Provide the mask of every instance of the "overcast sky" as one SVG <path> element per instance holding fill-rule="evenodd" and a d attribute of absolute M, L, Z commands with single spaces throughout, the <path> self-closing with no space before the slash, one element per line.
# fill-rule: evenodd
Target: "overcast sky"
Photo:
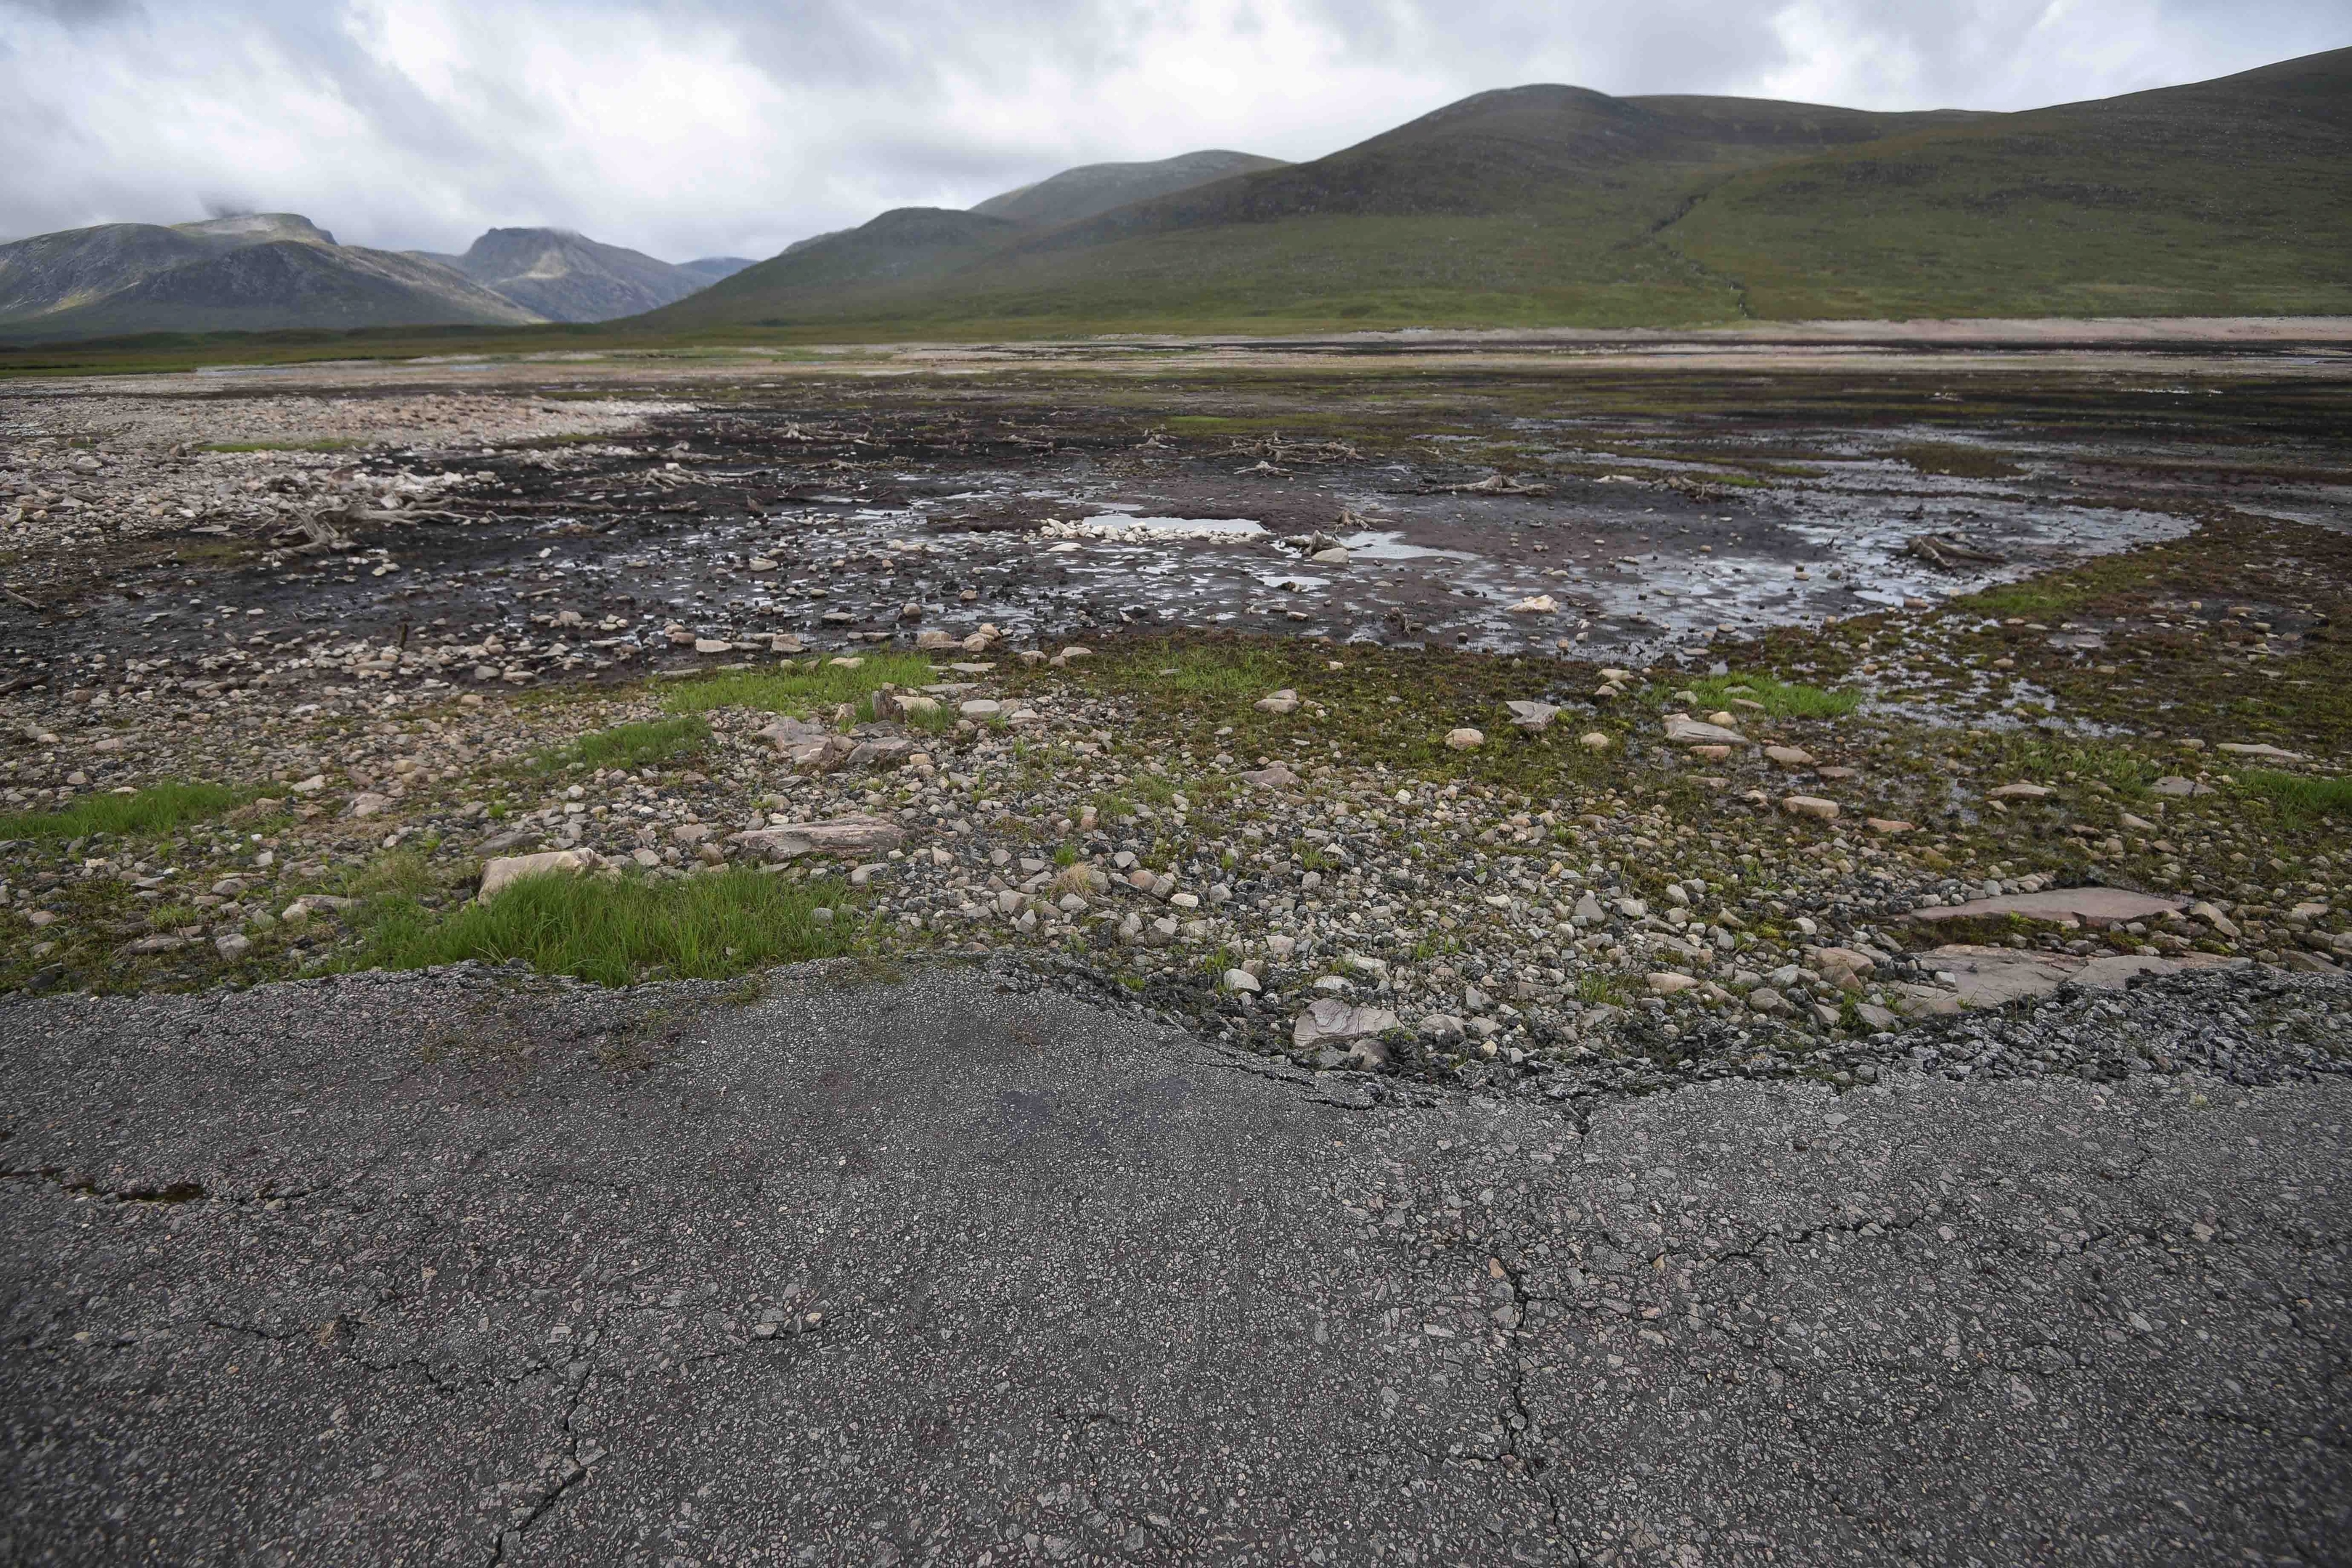
<path fill-rule="evenodd" d="M 2026 108 L 2209 78 L 2352 42 L 2352 4 L 2338 0 L 0 0 L 0 239 L 107 221 L 180 222 L 215 209 L 299 211 L 351 244 L 456 250 L 488 226 L 553 225 L 677 260 L 711 253 L 766 257 L 792 240 L 908 205 L 961 206 L 1072 164 L 1225 147 L 1297 160 L 1321 155 L 1475 91 L 1536 81 L 1564 81 L 1615 93 L 1723 92 L 1878 108 Z"/>

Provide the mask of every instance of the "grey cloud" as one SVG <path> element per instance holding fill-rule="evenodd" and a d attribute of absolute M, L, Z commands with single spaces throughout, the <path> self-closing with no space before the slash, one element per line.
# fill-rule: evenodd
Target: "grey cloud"
<path fill-rule="evenodd" d="M 40 16 L 69 26 L 87 25 L 121 20 L 142 15 L 142 8 L 137 0 L 0 0 L 0 12 L 16 11 Z"/>

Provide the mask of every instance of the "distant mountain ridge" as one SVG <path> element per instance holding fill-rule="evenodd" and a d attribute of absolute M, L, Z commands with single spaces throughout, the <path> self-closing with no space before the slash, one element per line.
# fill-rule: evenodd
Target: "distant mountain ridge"
<path fill-rule="evenodd" d="M 634 323 L 654 332 L 763 326 L 865 336 L 1170 331 L 1281 331 L 1354 325 L 1671 325 L 1817 317 L 2351 314 L 2352 48 L 2204 82 L 2022 112 L 1878 111 L 1692 94 L 1620 98 L 1564 84 L 1538 84 L 1475 94 L 1321 159 L 1232 173 L 1050 222 L 983 226 L 1056 184 L 1051 180 L 982 202 L 960 226 L 902 211 L 802 245 Z"/>
<path fill-rule="evenodd" d="M 148 332 L 598 321 L 634 315 L 676 301 L 752 263 L 740 258 L 708 258 L 678 266 L 556 228 L 490 229 L 462 255 L 385 251 L 340 245 L 332 234 L 297 214 L 248 214 L 175 225 L 108 224 L 0 245 L 0 338 L 45 339 Z"/>
<path fill-rule="evenodd" d="M 754 328 L 859 336 L 1172 331 L 1262 331 L 1386 326 L 1661 326 L 1810 318 L 2351 314 L 2352 47 L 2204 82 L 2018 112 L 1874 112 L 1819 105 L 1685 94 L 1620 98 L 1565 84 L 1535 84 L 1477 93 L 1326 156 L 1294 164 L 1227 149 L 1075 168 L 961 209 L 908 207 L 796 242 L 763 261 L 709 257 L 677 266 L 559 229 L 494 228 L 460 256 L 348 247 L 295 214 L 243 215 L 174 226 L 109 224 L 0 245 L 0 337 L 24 340 L 159 330 L 627 321 L 626 331 L 709 333 Z"/>
<path fill-rule="evenodd" d="M 545 318 L 432 260 L 341 244 L 299 215 L 258 213 L 179 225 L 113 224 L 37 237 L 0 247 L 0 336 L 63 338 L 141 332 L 425 325 L 452 323 L 528 325 Z"/>
<path fill-rule="evenodd" d="M 636 251 L 593 241 L 572 231 L 551 228 L 494 228 L 480 236 L 464 255 L 447 258 L 447 264 L 481 286 L 552 321 L 593 322 L 641 313 L 685 298 L 713 279 Z"/>
<path fill-rule="evenodd" d="M 1244 174 L 1287 166 L 1279 160 L 1224 150 L 1205 150 L 1152 162 L 1103 163 L 1079 166 L 974 204 L 971 212 L 1043 228 L 1075 222 L 1111 209 Z"/>

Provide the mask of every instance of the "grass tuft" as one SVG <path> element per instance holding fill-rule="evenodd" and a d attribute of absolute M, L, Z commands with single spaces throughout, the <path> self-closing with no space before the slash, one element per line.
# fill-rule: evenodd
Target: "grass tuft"
<path fill-rule="evenodd" d="M 568 745 L 534 756 L 531 764 L 535 771 L 552 773 L 571 767 L 636 769 L 665 763 L 698 752 L 709 741 L 709 726 L 698 717 L 679 717 L 659 721 L 626 723 L 580 737 Z"/>
<path fill-rule="evenodd" d="M 2122 795 L 2141 795 L 2160 773 L 2158 764 L 2126 744 L 2095 739 L 2063 738 L 2013 731 L 1996 739 L 1994 771 L 2006 782 L 2058 783 L 2071 773 L 2084 780 L 2104 783 Z"/>
<path fill-rule="evenodd" d="M 700 874 L 676 880 L 551 875 L 517 881 L 488 904 L 469 903 L 437 916 L 407 899 L 390 899 L 373 910 L 365 937 L 348 967 L 408 969 L 476 960 L 494 964 L 521 959 L 538 971 L 617 987 L 651 978 L 732 978 L 769 965 L 839 955 L 855 945 L 856 930 L 840 892 L 746 869 Z M 831 923 L 814 918 L 820 906 L 840 911 Z"/>
<path fill-rule="evenodd" d="M 927 656 L 904 652 L 866 653 L 856 668 L 838 668 L 826 658 L 772 669 L 721 672 L 686 682 L 666 694 L 663 705 L 674 713 L 693 714 L 731 706 L 806 718 L 845 703 L 857 704 L 886 683 L 909 689 L 940 680 Z"/>
<path fill-rule="evenodd" d="M 82 797 L 59 812 L 0 814 L 0 838 L 69 839 L 97 833 L 139 836 L 166 833 L 184 824 L 223 815 L 247 798 L 245 792 L 208 784 L 169 783 L 143 788 L 134 795 L 98 795 Z"/>
<path fill-rule="evenodd" d="M 1770 717 L 1822 719 L 1841 717 L 1854 711 L 1864 700 L 1861 691 L 1826 689 L 1801 683 L 1787 682 L 1762 674 L 1738 674 L 1702 678 L 1675 689 L 1694 690 L 1703 709 L 1740 710 L 1732 706 L 1736 698 L 1760 703 Z"/>
<path fill-rule="evenodd" d="M 2302 775 L 2264 769 L 2250 769 L 2237 773 L 2238 783 L 2276 802 L 2283 811 L 2292 815 L 2313 816 L 2352 813 L 2352 778 Z"/>

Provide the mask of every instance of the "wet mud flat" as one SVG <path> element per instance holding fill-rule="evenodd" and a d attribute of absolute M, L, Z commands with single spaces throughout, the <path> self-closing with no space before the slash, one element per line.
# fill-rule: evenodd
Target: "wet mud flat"
<path fill-rule="evenodd" d="M 1985 377 L 1958 392 L 1919 378 L 1580 374 L 1091 378 L 1022 373 L 994 376 L 481 388 L 352 384 L 338 405 L 378 404 L 404 444 L 307 441 L 300 416 L 266 443 L 153 442 L 109 433 L 107 410 L 16 388 L 5 407 L 15 474 L 6 631 L 27 671 L 63 653 L 271 661 L 327 636 L 394 646 L 404 682 L 581 679 L 776 649 L 836 650 L 991 624 L 1017 643 L 1046 646 L 1122 629 L 1202 628 L 1641 663 L 1777 628 L 1929 604 L 2078 560 L 2184 534 L 2219 509 L 2337 527 L 2352 513 L 2352 468 L 2332 386 L 2292 380 L 2172 385 L 2148 375 Z M 501 400 L 517 412 L 619 409 L 595 434 L 497 439 Z M 200 400 L 228 428 L 287 397 L 244 383 Z M 142 526 L 110 535 L 104 494 L 63 510 L 77 479 L 107 481 Z M 58 540 L 42 530 L 78 514 L 89 531 Z M 466 423 L 429 413 L 462 401 Z"/>

